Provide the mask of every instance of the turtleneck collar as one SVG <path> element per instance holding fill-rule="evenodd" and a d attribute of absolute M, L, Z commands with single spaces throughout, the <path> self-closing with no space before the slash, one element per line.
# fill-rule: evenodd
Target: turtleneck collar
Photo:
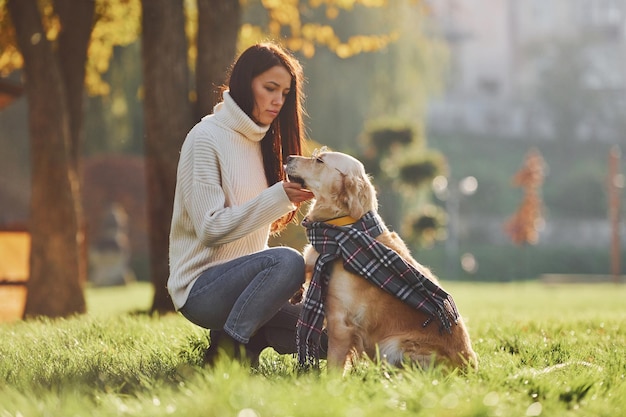
<path fill-rule="evenodd" d="M 261 141 L 269 129 L 269 125 L 263 126 L 257 125 L 238 105 L 230 95 L 228 91 L 223 91 L 223 101 L 217 104 L 214 108 L 212 116 L 216 122 L 224 126 L 237 132 L 249 140 L 256 142 Z"/>

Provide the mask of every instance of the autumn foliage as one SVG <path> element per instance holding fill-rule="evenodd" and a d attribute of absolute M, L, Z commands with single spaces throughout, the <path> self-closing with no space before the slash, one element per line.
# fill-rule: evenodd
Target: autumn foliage
<path fill-rule="evenodd" d="M 526 244 L 537 244 L 539 237 L 539 232 L 543 223 L 543 219 L 541 189 L 544 181 L 545 171 L 545 163 L 539 151 L 535 147 L 527 153 L 523 166 L 513 178 L 513 185 L 522 188 L 524 193 L 522 201 L 518 209 L 507 221 L 504 227 L 506 232 L 514 243 L 519 245 Z"/>

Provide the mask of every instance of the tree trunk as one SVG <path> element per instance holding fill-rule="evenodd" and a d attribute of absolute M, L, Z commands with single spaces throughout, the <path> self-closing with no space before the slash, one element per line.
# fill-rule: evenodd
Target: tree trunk
<path fill-rule="evenodd" d="M 87 53 L 94 22 L 95 1 L 54 0 L 55 10 L 59 15 L 62 27 L 58 40 L 59 44 L 58 53 L 61 73 L 65 86 L 69 116 L 71 143 L 71 153 L 72 163 L 76 164 L 76 170 L 80 172 L 79 162 L 82 155 L 82 142 L 84 111 L 84 87 L 86 68 Z"/>
<path fill-rule="evenodd" d="M 94 22 L 95 1 L 54 0 L 55 10 L 59 16 L 62 28 L 58 40 L 58 54 L 61 73 L 66 94 L 70 133 L 70 150 L 71 162 L 78 177 L 78 196 L 82 195 L 82 187 L 83 181 L 81 177 L 82 169 L 81 164 L 83 137 L 84 103 L 84 93 L 87 53 Z M 86 222 L 82 205 L 82 199 L 78 198 L 75 202 L 76 206 L 78 230 L 77 236 L 79 247 L 79 276 L 82 282 L 87 281 L 88 269 L 88 251 L 86 239 Z"/>
<path fill-rule="evenodd" d="M 188 96 L 189 70 L 187 64 L 187 44 L 184 29 L 184 17 L 183 0 L 142 0 L 142 47 L 144 88 L 145 94 L 144 101 L 145 143 L 149 235 L 151 273 L 155 291 L 152 310 L 161 312 L 174 310 L 166 287 L 169 271 L 168 253 L 170 228 L 178 158 L 181 146 L 185 136 L 192 124 L 192 111 Z"/>
<path fill-rule="evenodd" d="M 51 44 L 46 38 L 36 0 L 9 0 L 8 7 L 16 32 L 17 42 L 24 59 L 24 69 L 29 110 L 29 129 L 31 138 L 32 186 L 30 231 L 32 238 L 28 292 L 24 317 L 43 315 L 53 317 L 65 316 L 86 311 L 80 271 L 77 212 L 75 203 L 79 201 L 76 172 L 70 156 L 70 132 L 68 111 L 63 80 Z"/>
<path fill-rule="evenodd" d="M 220 100 L 219 87 L 224 83 L 227 69 L 235 57 L 237 40 L 241 17 L 241 8 L 238 0 L 197 0 L 198 10 L 198 28 L 196 72 L 197 108 L 196 119 L 212 112 L 212 108 Z"/>

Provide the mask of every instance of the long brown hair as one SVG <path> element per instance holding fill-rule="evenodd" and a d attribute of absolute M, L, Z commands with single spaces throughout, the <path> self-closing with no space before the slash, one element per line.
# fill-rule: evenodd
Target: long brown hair
<path fill-rule="evenodd" d="M 303 82 L 303 70 L 298 60 L 285 49 L 275 43 L 259 43 L 248 48 L 240 55 L 231 68 L 228 80 L 228 88 L 230 95 L 243 111 L 251 118 L 254 106 L 254 98 L 252 90 L 252 80 L 257 76 L 275 66 L 283 66 L 291 76 L 291 83 L 290 90 L 278 115 L 273 121 L 261 143 L 265 175 L 269 185 L 285 179 L 283 164 L 283 156 L 302 154 L 303 136 L 303 115 L 304 111 L 302 105 L 304 98 L 302 86 Z M 295 217 L 295 210 L 273 223 L 271 231 L 278 234 Z"/>

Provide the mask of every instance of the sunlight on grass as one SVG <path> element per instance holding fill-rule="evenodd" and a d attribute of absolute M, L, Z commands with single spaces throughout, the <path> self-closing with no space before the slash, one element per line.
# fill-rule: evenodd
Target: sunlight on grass
<path fill-rule="evenodd" d="M 298 373 L 295 358 L 266 349 L 257 370 L 251 370 L 237 363 L 222 359 L 212 368 L 201 366 L 202 356 L 209 343 L 207 331 L 192 325 L 178 314 L 154 316 L 140 313 L 150 306 L 152 291 L 149 284 L 87 290 L 89 314 L 61 320 L 34 320 L 0 325 L 0 416 L 166 416 L 170 415 L 254 417 L 277 416 L 340 416 L 359 417 L 398 416 L 617 416 L 626 414 L 626 330 L 626 286 L 607 285 L 546 287 L 538 283 L 488 284 L 445 283 L 466 319 L 480 362 L 479 371 L 445 373 L 443 369 L 392 369 L 370 362 L 363 362 L 346 378 L 334 372 Z"/>
<path fill-rule="evenodd" d="M 137 282 L 128 285 L 115 287 L 91 287 L 87 289 L 86 294 L 87 311 L 89 315 L 100 316 L 106 316 L 136 311 L 148 311 L 152 303 L 153 289 L 151 284 L 146 282 Z"/>

